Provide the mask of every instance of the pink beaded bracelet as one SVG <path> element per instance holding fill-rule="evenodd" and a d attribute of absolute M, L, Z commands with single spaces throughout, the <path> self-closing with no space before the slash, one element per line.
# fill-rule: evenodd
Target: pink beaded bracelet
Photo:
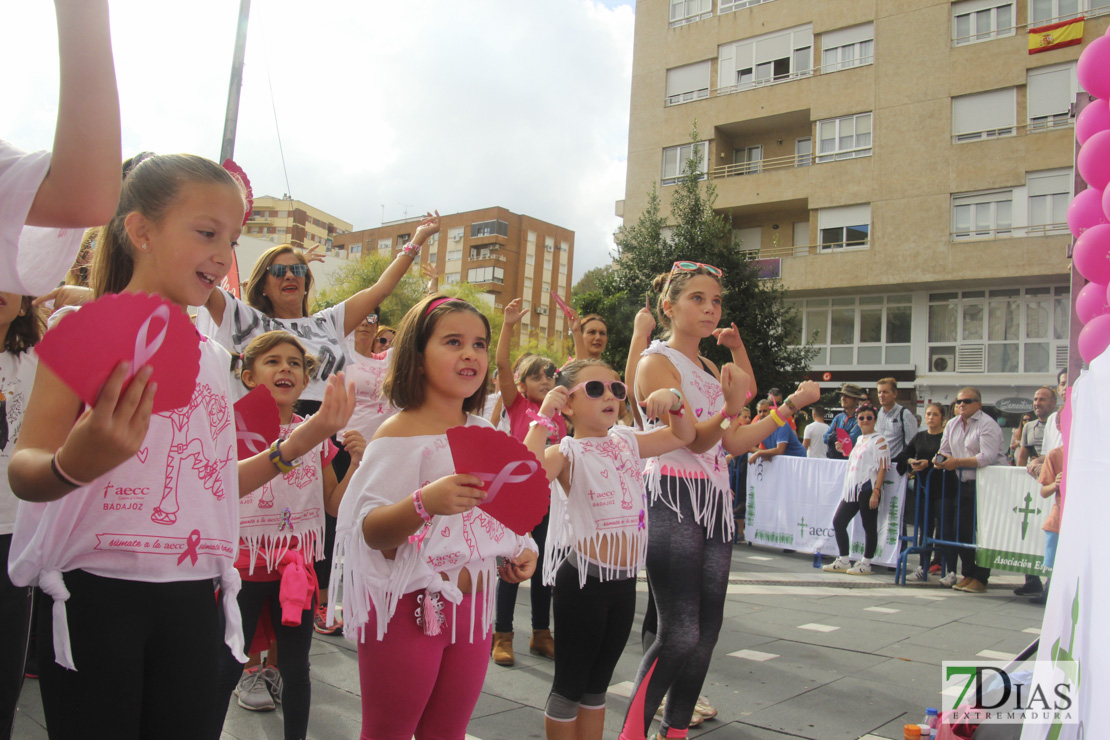
<path fill-rule="evenodd" d="M 526 411 L 526 416 L 531 419 L 537 424 L 545 428 L 552 434 L 558 434 L 558 428 L 554 421 L 551 417 L 543 415 L 529 408 Z"/>

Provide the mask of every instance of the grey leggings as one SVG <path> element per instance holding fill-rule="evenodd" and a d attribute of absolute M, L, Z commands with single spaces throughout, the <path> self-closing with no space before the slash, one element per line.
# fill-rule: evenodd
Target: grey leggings
<path fill-rule="evenodd" d="M 663 496 L 650 506 L 647 575 L 658 614 L 658 630 L 653 643 L 647 648 L 638 671 L 630 708 L 621 734 L 622 738 L 643 738 L 663 695 L 668 696 L 660 733 L 665 735 L 669 728 L 680 730 L 688 728 L 720 631 L 731 562 L 732 544 L 720 533 L 727 529 L 717 522 L 696 523 L 689 490 L 682 478 L 662 477 L 664 492 L 678 486 L 681 519 L 663 503 Z M 731 517 L 731 507 L 720 507 L 720 517 Z M 707 530 L 716 533 L 707 539 Z"/>

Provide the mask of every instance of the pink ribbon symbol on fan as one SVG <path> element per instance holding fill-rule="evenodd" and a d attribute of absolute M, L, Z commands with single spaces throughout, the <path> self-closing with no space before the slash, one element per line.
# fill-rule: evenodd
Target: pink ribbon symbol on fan
<path fill-rule="evenodd" d="M 488 504 L 494 499 L 502 486 L 507 483 L 521 483 L 526 481 L 535 473 L 539 466 L 537 462 L 530 460 L 520 460 L 506 464 L 496 475 L 479 472 L 471 473 L 489 484 L 487 488 L 487 497 L 484 503 Z M 526 473 L 514 475 L 512 472 L 522 465 L 527 469 Z"/>
<path fill-rule="evenodd" d="M 288 526 L 292 531 L 293 527 L 291 520 L 291 511 L 287 506 L 283 511 L 281 524 L 279 528 L 279 532 L 284 530 Z"/>
<path fill-rule="evenodd" d="M 140 327 L 136 337 L 136 341 L 130 375 L 132 375 L 152 358 L 161 347 L 166 337 L 170 320 L 170 306 L 163 304 L 153 311 Z M 163 323 L 161 330 L 152 340 L 148 342 L 151 322 L 156 318 L 160 318 Z"/>
<path fill-rule="evenodd" d="M 197 562 L 199 554 L 197 549 L 201 541 L 201 536 L 199 530 L 195 529 L 188 535 L 186 542 L 186 549 L 178 558 L 178 565 L 182 564 L 187 557 L 191 560 L 191 564 L 195 566 Z"/>
<path fill-rule="evenodd" d="M 265 450 L 268 446 L 264 437 L 257 433 L 249 431 L 245 420 L 241 412 L 235 411 L 236 431 L 236 436 L 237 440 L 242 442 L 252 454 L 258 454 Z"/>

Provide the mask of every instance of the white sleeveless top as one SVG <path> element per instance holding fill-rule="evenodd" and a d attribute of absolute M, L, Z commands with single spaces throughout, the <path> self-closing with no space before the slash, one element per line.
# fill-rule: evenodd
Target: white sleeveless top
<path fill-rule="evenodd" d="M 645 471 L 647 486 L 652 504 L 661 499 L 665 505 L 680 515 L 680 504 L 669 491 L 663 491 L 660 478 L 670 476 L 683 479 L 691 493 L 695 521 L 706 528 L 707 538 L 713 536 L 716 522 L 720 522 L 723 536 L 732 539 L 735 526 L 731 506 L 732 493 L 730 488 L 727 464 L 723 448 L 719 442 L 709 452 L 695 453 L 686 447 L 649 459 Z M 695 422 L 701 422 L 719 412 L 724 406 L 723 392 L 719 381 L 702 367 L 662 341 L 655 340 L 641 356 L 661 354 L 668 358 L 681 377 L 681 389 L 685 402 L 695 415 Z M 646 429 L 653 430 L 661 426 L 660 421 L 646 423 Z"/>
<path fill-rule="evenodd" d="M 610 562 L 598 562 L 601 580 L 618 580 L 634 576 L 643 567 L 647 548 L 647 505 L 636 432 L 631 427 L 617 426 L 611 427 L 607 436 L 581 439 L 563 437 L 558 448 L 569 464 L 570 491 L 566 493 L 554 485 L 546 546 L 543 580 L 552 586 L 558 569 L 572 548 L 578 555 L 580 587 L 584 586 L 587 576 L 586 561 L 595 562 L 589 555 L 591 547 L 597 554 L 605 547 Z"/>
<path fill-rule="evenodd" d="M 887 442 L 883 436 L 877 433 L 867 435 L 861 435 L 854 444 L 848 459 L 848 469 L 845 475 L 842 490 L 842 500 L 850 502 L 855 501 L 864 483 L 874 480 L 880 469 L 890 468 L 890 455 Z"/>
<path fill-rule="evenodd" d="M 62 574 L 76 568 L 106 578 L 158 583 L 220 579 L 226 620 L 225 641 L 239 660 L 244 660 L 242 627 L 236 597 L 241 580 L 234 566 L 239 538 L 239 493 L 235 429 L 231 416 L 229 354 L 215 342 L 201 337 L 200 370 L 189 406 L 152 415 L 146 437 L 137 454 L 99 478 L 56 501 L 45 503 L 19 502 L 9 566 L 10 579 L 19 586 L 37 585 L 54 598 L 54 645 L 58 664 L 74 670 L 64 605 L 69 596 Z"/>
<path fill-rule="evenodd" d="M 274 570 L 294 539 L 308 564 L 324 558 L 324 509 L 323 469 L 335 454 L 335 448 L 329 438 L 300 458 L 301 464 L 289 472 L 274 478 L 258 489 L 239 499 L 240 536 L 242 544 L 250 551 L 250 564 L 248 573 L 253 574 L 256 560 L 262 554 L 268 571 Z M 284 439 L 305 420 L 295 414 L 290 425 L 280 426 L 279 436 Z"/>
<path fill-rule="evenodd" d="M 405 499 L 421 487 L 455 472 L 446 434 L 408 437 L 382 437 L 369 443 L 362 462 L 349 483 L 337 517 L 336 545 L 332 563 L 333 584 L 342 573 L 344 632 L 351 639 L 364 640 L 372 604 L 376 617 L 376 636 L 381 641 L 401 599 L 407 593 L 421 590 L 440 595 L 457 607 L 463 597 L 457 586 L 460 572 L 466 569 L 474 585 L 480 576 L 485 587 L 481 637 L 490 631 L 493 621 L 497 557 L 516 557 L 525 549 L 539 552 L 533 538 L 517 535 L 477 507 L 463 514 L 435 516 L 421 544 L 403 543 L 392 561 L 366 544 L 362 530 L 363 519 L 373 509 Z M 488 421 L 468 414 L 466 426 L 492 426 Z M 472 613 L 470 641 L 474 640 Z M 470 608 L 479 600 L 476 593 Z"/>

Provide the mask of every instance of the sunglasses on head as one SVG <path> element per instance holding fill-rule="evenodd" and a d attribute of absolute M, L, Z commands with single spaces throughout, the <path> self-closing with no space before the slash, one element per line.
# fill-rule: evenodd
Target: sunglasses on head
<path fill-rule="evenodd" d="M 954 403 L 956 405 L 971 404 L 981 402 L 977 399 L 956 399 Z"/>
<path fill-rule="evenodd" d="M 591 380 L 579 384 L 570 389 L 568 395 L 584 388 L 587 398 L 598 399 L 603 397 L 606 389 L 610 391 L 617 400 L 624 400 L 627 395 L 627 387 L 622 381 L 607 381 Z"/>
<path fill-rule="evenodd" d="M 308 266 L 301 263 L 296 263 L 291 265 L 273 264 L 268 268 L 269 274 L 279 279 L 285 278 L 287 271 L 291 271 L 294 277 L 301 278 L 306 277 L 308 270 Z"/>
<path fill-rule="evenodd" d="M 367 315 L 364 319 L 364 323 L 371 324 L 378 324 L 378 316 L 375 312 Z"/>
<path fill-rule="evenodd" d="M 714 266 L 698 262 L 688 261 L 677 261 L 673 263 L 672 274 L 676 272 L 694 272 L 703 267 L 709 274 L 720 278 L 723 274 L 721 270 Z"/>

